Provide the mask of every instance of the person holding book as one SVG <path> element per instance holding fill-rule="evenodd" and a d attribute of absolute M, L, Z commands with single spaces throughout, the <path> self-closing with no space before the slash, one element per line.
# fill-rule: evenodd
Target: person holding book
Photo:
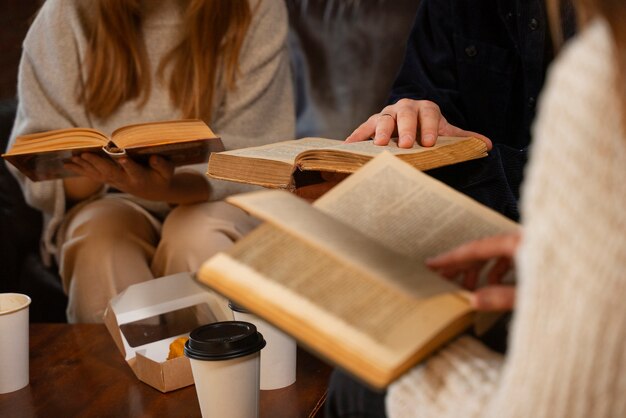
<path fill-rule="evenodd" d="M 262 0 L 100 0 L 92 3 L 73 0 L 49 0 L 42 6 L 24 42 L 18 82 L 18 111 L 10 141 L 23 134 L 70 127 L 91 127 L 109 134 L 115 129 L 128 124 L 185 118 L 202 119 L 220 135 L 227 150 L 248 147 L 294 136 L 295 126 L 292 90 L 287 49 L 287 13 L 282 2 Z M 69 322 L 100 322 L 108 300 L 131 284 L 182 271 L 193 271 L 210 255 L 225 248 L 257 224 L 255 220 L 240 210 L 220 200 L 245 188 L 237 184 L 206 179 L 206 164 L 177 168 L 164 159 L 152 156 L 147 167 L 125 158 L 114 161 L 83 153 L 66 166 L 79 176 L 34 183 L 16 171 L 28 204 L 42 211 L 46 220 L 42 241 L 46 254 L 55 256 L 69 301 L 67 313 Z"/>
<path fill-rule="evenodd" d="M 522 196 L 522 238 L 496 237 L 471 243 L 429 261 L 430 266 L 449 275 L 457 273 L 472 275 L 475 268 L 491 257 L 515 258 L 518 281 L 516 310 L 509 350 L 505 357 L 489 350 L 476 340 L 467 336 L 457 339 L 391 385 L 385 399 L 386 415 L 391 418 L 418 417 L 617 417 L 626 415 L 625 380 L 626 309 L 622 300 L 626 287 L 626 217 L 623 208 L 626 203 L 626 185 L 620 179 L 626 160 L 626 35 L 622 27 L 626 17 L 626 3 L 607 0 L 581 0 L 576 3 L 582 31 L 564 50 L 550 72 L 533 129 L 534 144 Z M 548 3 L 555 17 L 561 4 L 554 0 Z M 359 415 L 353 410 L 349 416 L 383 416 L 383 412 Z M 510 239 L 512 244 L 503 250 L 502 239 Z"/>
<path fill-rule="evenodd" d="M 457 1 L 421 0 L 406 50 L 405 59 L 392 88 L 389 104 L 362 124 L 347 138 L 348 142 L 372 139 L 379 145 L 386 145 L 392 136 L 399 136 L 399 147 L 409 147 L 417 141 L 424 146 L 433 146 L 438 135 L 479 137 L 493 147 L 488 158 L 431 171 L 430 174 L 514 220 L 519 218 L 517 203 L 522 173 L 531 139 L 530 127 L 535 114 L 535 105 L 544 81 L 546 69 L 553 56 L 543 1 L 496 0 L 484 1 L 467 0 Z M 565 7 L 563 25 L 565 37 L 570 37 L 574 33 L 575 20 L 572 7 Z"/>

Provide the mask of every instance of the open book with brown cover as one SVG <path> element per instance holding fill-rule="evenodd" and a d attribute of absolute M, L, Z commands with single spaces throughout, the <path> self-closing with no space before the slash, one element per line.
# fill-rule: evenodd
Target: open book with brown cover
<path fill-rule="evenodd" d="M 384 153 L 350 176 L 311 205 L 287 191 L 269 190 L 230 197 L 229 202 L 266 221 L 226 252 L 218 253 L 203 264 L 197 274 L 197 280 L 240 304 L 297 339 L 299 343 L 376 388 L 383 388 L 444 343 L 471 325 L 474 316 L 464 290 L 429 270 L 424 263 L 426 259 L 470 240 L 515 230 L 517 224 L 408 165 L 390 154 Z"/>
<path fill-rule="evenodd" d="M 203 121 L 192 119 L 144 123 L 126 126 L 115 130 L 110 137 L 97 130 L 88 128 L 69 128 L 25 135 L 17 137 L 12 147 L 2 156 L 33 181 L 38 181 L 73 176 L 71 172 L 62 166 L 71 160 L 72 156 L 88 152 L 115 158 L 125 155 L 142 164 L 146 164 L 150 155 L 160 155 L 178 166 L 206 162 L 210 153 L 224 150 L 222 142 Z"/>
<path fill-rule="evenodd" d="M 486 145 L 482 140 L 471 137 L 464 138 L 456 137 L 439 137 L 435 147 L 423 147 L 416 144 L 412 149 L 402 149 L 397 146 L 397 138 L 392 139 L 388 146 L 376 146 L 372 140 L 360 142 L 350 143 L 332 139 L 311 137 L 248 148 L 222 152 L 211 155 L 208 167 L 208 175 L 214 178 L 258 185 L 270 188 L 280 188 L 292 190 L 299 186 L 296 176 L 298 172 L 310 172 L 314 171 L 348 173 L 353 173 L 371 159 L 384 151 L 388 151 L 422 171 L 486 156 L 488 151 Z"/>

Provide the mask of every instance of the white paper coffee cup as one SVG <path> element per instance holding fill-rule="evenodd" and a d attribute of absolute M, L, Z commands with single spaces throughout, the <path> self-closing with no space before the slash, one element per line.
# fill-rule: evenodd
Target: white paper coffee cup
<path fill-rule="evenodd" d="M 254 324 L 259 332 L 263 335 L 267 344 L 261 353 L 260 376 L 260 390 L 270 390 L 283 388 L 295 383 L 296 378 L 297 345 L 295 340 L 260 318 L 252 314 L 242 307 L 230 301 L 229 305 L 233 313 L 235 320 L 248 322 Z"/>
<path fill-rule="evenodd" d="M 228 418 L 253 418 L 259 416 L 260 351 L 265 345 L 264 339 L 253 324 L 239 321 L 224 321 L 206 325 L 193 330 L 185 346 L 185 354 L 190 360 L 196 390 L 203 418 L 223 417 Z"/>
<path fill-rule="evenodd" d="M 14 293 L 0 293 L 0 394 L 16 391 L 28 385 L 29 379 L 29 306 L 32 300 L 26 295 Z"/>

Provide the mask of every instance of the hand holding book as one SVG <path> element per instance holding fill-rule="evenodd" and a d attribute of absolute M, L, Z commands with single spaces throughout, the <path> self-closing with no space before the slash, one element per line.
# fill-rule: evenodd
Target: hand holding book
<path fill-rule="evenodd" d="M 71 162 L 73 157 L 86 153 L 96 154 L 102 158 L 114 160 L 125 156 L 140 164 L 147 165 L 150 155 L 158 155 L 177 166 L 207 162 L 210 153 L 224 150 L 222 142 L 202 120 L 177 120 L 175 121 L 153 122 L 126 126 L 115 130 L 110 137 L 99 131 L 87 128 L 71 128 L 24 135 L 16 138 L 7 152 L 1 156 L 34 182 L 72 176 L 74 173 L 64 168 L 64 164 Z"/>
<path fill-rule="evenodd" d="M 470 300 L 477 311 L 506 311 L 514 309 L 515 287 L 508 285 L 500 285 L 513 267 L 513 258 L 518 247 L 521 235 L 518 230 L 507 234 L 493 236 L 468 242 L 454 249 L 431 258 L 426 261 L 427 266 L 450 280 L 462 276 L 462 284 L 466 289 L 475 291 Z M 484 270 L 487 270 L 486 281 L 489 286 L 477 289 L 479 277 Z M 494 264 L 489 264 L 489 260 L 496 260 Z"/>
<path fill-rule="evenodd" d="M 99 184 L 107 184 L 116 189 L 148 200 L 163 201 L 169 190 L 174 172 L 174 164 L 156 155 L 149 157 L 149 166 L 144 166 L 127 157 L 121 157 L 115 160 L 102 157 L 92 153 L 84 153 L 71 158 L 71 162 L 65 163 L 64 168 L 79 176 L 85 177 Z"/>

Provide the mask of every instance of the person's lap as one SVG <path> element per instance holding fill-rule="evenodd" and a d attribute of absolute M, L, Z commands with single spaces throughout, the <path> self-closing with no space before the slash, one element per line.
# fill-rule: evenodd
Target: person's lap
<path fill-rule="evenodd" d="M 335 369 L 331 375 L 328 391 L 328 397 L 325 404 L 325 417 L 330 418 L 385 418 L 385 392 L 377 392 L 369 388 L 342 371 Z"/>
<path fill-rule="evenodd" d="M 94 200 L 71 210 L 60 229 L 58 242 L 60 250 L 58 256 L 60 271 L 69 300 L 67 314 L 70 322 L 101 322 L 102 314 L 111 297 L 133 284 L 159 277 L 185 271 L 195 271 L 201 263 L 214 254 L 227 248 L 257 225 L 258 221 L 240 209 L 221 201 L 177 206 L 161 219 L 136 203 L 124 198 L 120 194 Z M 229 311 L 224 301 L 224 310 Z"/>

